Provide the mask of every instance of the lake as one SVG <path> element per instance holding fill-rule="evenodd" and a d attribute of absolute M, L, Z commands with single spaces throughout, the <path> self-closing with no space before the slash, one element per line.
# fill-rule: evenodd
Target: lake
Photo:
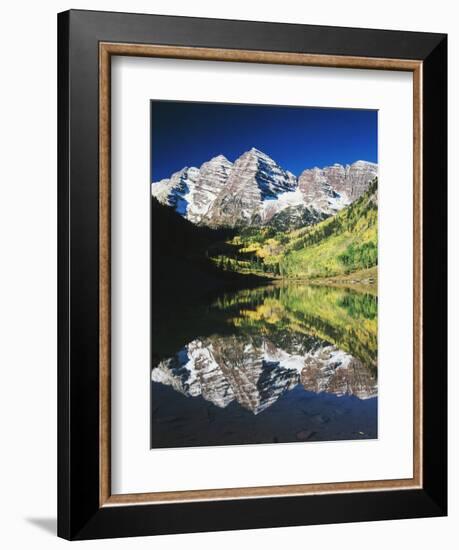
<path fill-rule="evenodd" d="M 368 292 L 289 281 L 282 283 L 210 296 L 203 302 L 186 304 L 175 302 L 153 308 L 152 327 L 151 412 L 151 448 L 166 448 L 195 446 L 375 439 L 377 435 L 377 297 L 370 288 Z"/>

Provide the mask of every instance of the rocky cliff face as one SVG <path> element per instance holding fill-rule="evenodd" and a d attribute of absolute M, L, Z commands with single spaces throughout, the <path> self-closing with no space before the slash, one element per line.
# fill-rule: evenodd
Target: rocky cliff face
<path fill-rule="evenodd" d="M 269 215 L 265 210 L 265 206 L 269 206 L 269 201 L 276 201 L 280 195 L 294 190 L 296 186 L 296 177 L 291 173 L 283 170 L 269 157 L 260 151 L 253 148 L 237 159 L 232 168 L 226 184 L 219 194 L 203 221 L 209 225 L 218 226 L 257 225 L 267 221 Z"/>
<path fill-rule="evenodd" d="M 345 166 L 337 164 L 322 169 L 316 168 L 303 171 L 299 178 L 284 169 L 262 151 L 252 148 L 232 163 L 221 154 L 199 167 L 185 168 L 166 179 L 151 184 L 152 195 L 162 203 L 174 208 L 178 213 L 194 223 L 211 227 L 233 227 L 256 226 L 280 223 L 289 228 L 312 224 L 336 212 L 362 195 L 368 188 L 370 182 L 377 174 L 377 164 L 361 161 Z"/>
<path fill-rule="evenodd" d="M 215 201 L 226 184 L 233 165 L 222 154 L 208 161 L 199 168 L 185 168 L 172 175 L 170 179 L 166 179 L 152 185 L 152 193 L 161 203 L 172 207 L 179 213 L 189 220 L 197 224 L 201 223 L 208 216 L 208 211 Z"/>
<path fill-rule="evenodd" d="M 346 169 L 340 165 L 332 166 L 323 169 L 315 168 L 303 171 L 298 179 L 298 187 L 301 191 L 304 197 L 306 204 L 314 205 L 319 211 L 330 213 L 335 212 L 351 202 L 345 194 L 337 192 L 336 188 L 341 181 L 345 179 Z"/>
<path fill-rule="evenodd" d="M 298 186 L 306 197 L 306 201 L 319 205 L 322 209 L 330 211 L 338 210 L 357 199 L 368 189 L 369 183 L 377 174 L 377 165 L 366 161 L 358 161 L 350 165 L 344 166 L 337 164 L 329 167 L 304 170 L 298 178 Z"/>
<path fill-rule="evenodd" d="M 358 360 L 324 341 L 307 339 L 299 337 L 290 341 L 286 346 L 280 347 L 267 337 L 237 336 L 214 336 L 206 338 L 193 340 L 173 357 L 162 361 L 152 370 L 152 381 L 164 384 L 189 397 L 201 396 L 222 409 L 235 400 L 245 409 L 258 414 L 273 404 L 282 394 L 300 384 L 308 391 L 332 393 L 339 396 L 354 395 L 362 399 L 374 396 L 377 392 L 376 381 L 369 370 Z"/>

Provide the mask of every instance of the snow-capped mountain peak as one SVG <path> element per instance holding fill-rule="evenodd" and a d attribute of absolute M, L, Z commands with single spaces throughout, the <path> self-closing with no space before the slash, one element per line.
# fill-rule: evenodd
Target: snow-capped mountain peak
<path fill-rule="evenodd" d="M 173 208 L 184 217 L 194 223 L 213 227 L 230 226 L 267 225 L 281 216 L 285 226 L 313 223 L 339 210 L 363 194 L 377 173 L 377 164 L 360 160 L 350 165 L 335 164 L 329 167 L 304 170 L 298 178 L 275 162 L 271 157 L 253 146 L 232 163 L 221 153 L 198 167 L 185 167 L 168 178 L 152 183 L 151 192 L 158 201 Z"/>
<path fill-rule="evenodd" d="M 203 164 L 202 166 L 205 164 L 209 163 L 214 164 L 219 164 L 231 167 L 233 165 L 232 164 L 223 154 L 219 154 Z"/>

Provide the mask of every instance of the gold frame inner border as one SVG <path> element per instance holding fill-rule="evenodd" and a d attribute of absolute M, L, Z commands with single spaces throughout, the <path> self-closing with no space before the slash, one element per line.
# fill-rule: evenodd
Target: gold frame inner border
<path fill-rule="evenodd" d="M 99 507 L 111 506 L 234 499 L 292 496 L 347 492 L 360 492 L 422 488 L 422 145 L 422 61 L 411 60 L 260 51 L 101 42 L 99 46 L 99 267 L 99 331 L 100 437 L 99 442 L 100 468 Z M 111 494 L 111 422 L 110 331 L 111 323 L 110 300 L 111 293 L 110 278 L 111 269 L 110 252 L 111 223 L 110 218 L 110 147 L 111 137 L 110 114 L 111 80 L 111 56 L 149 57 L 308 66 L 342 68 L 407 71 L 413 73 L 413 250 L 413 405 L 413 477 L 408 479 L 370 480 L 366 481 L 216 489 L 125 494 Z"/>

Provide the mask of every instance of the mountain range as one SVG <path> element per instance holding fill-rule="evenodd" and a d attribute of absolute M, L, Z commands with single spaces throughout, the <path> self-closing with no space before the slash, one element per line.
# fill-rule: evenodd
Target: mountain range
<path fill-rule="evenodd" d="M 363 195 L 377 174 L 377 164 L 361 160 L 345 166 L 338 164 L 322 168 L 305 169 L 298 177 L 284 169 L 266 154 L 255 148 L 243 153 L 233 164 L 223 155 L 219 155 L 206 162 L 200 167 L 185 167 L 168 178 L 151 183 L 151 193 L 160 203 L 169 206 L 186 219 L 195 224 L 213 228 L 228 227 L 233 228 L 273 226 L 283 230 L 296 228 L 314 224 L 336 213 Z"/>

